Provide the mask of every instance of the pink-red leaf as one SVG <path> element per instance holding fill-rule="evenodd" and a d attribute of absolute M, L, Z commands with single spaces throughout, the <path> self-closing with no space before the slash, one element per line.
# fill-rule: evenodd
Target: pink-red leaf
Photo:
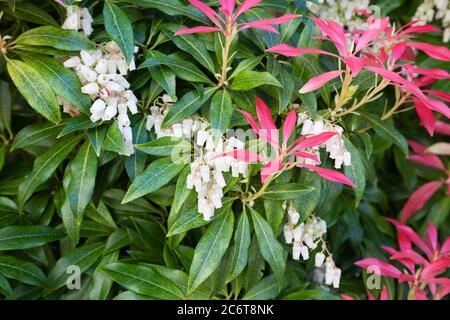
<path fill-rule="evenodd" d="M 442 182 L 438 181 L 434 181 L 425 184 L 416 190 L 410 197 L 404 206 L 401 212 L 401 221 L 404 223 L 416 212 L 420 210 L 434 193 L 442 186 Z"/>
<path fill-rule="evenodd" d="M 263 159 L 265 158 L 253 151 L 249 150 L 239 149 L 241 150 L 235 150 L 223 153 L 213 158 L 214 159 L 216 159 L 222 157 L 233 157 L 234 159 L 248 163 L 261 162 L 265 160 Z"/>
<path fill-rule="evenodd" d="M 442 121 L 436 121 L 435 126 L 435 132 L 441 134 L 445 135 L 450 136 L 450 124 L 446 123 Z"/>
<path fill-rule="evenodd" d="M 404 251 L 398 252 L 391 256 L 390 259 L 393 260 L 402 260 L 406 259 L 411 261 L 415 264 L 427 265 L 428 264 L 427 260 L 420 255 L 416 252 L 412 250 L 406 250 Z"/>
<path fill-rule="evenodd" d="M 224 14 L 226 16 L 231 16 L 233 12 L 236 1 L 237 0 L 219 0 L 219 2 L 221 6 L 221 10 Z"/>
<path fill-rule="evenodd" d="M 319 164 L 320 163 L 320 159 L 316 156 L 318 155 L 308 153 L 306 152 L 301 152 L 295 151 L 297 152 L 290 152 L 289 154 L 299 157 L 307 159 L 310 159 L 314 161 Z"/>
<path fill-rule="evenodd" d="M 432 278 L 434 278 L 438 275 L 444 272 L 450 265 L 450 258 L 441 258 L 431 263 L 423 269 L 422 273 L 421 274 L 421 280 L 426 281 Z"/>
<path fill-rule="evenodd" d="M 401 274 L 401 272 L 395 267 L 385 262 L 375 258 L 367 258 L 362 260 L 355 262 L 355 265 L 365 269 L 371 268 L 371 269 L 376 272 L 374 273 L 379 275 L 386 276 L 394 278 L 398 278 Z"/>
<path fill-rule="evenodd" d="M 319 146 L 325 143 L 334 136 L 337 135 L 337 132 L 330 132 L 326 131 L 328 132 L 323 132 L 317 135 L 314 135 L 307 137 L 299 142 L 297 145 L 293 146 L 293 150 L 291 151 L 296 151 L 308 148 Z"/>
<path fill-rule="evenodd" d="M 435 122 L 436 120 L 434 115 L 432 111 L 424 105 L 422 101 L 418 99 L 413 99 L 415 106 L 416 111 L 422 124 L 431 136 L 433 135 L 435 126 Z"/>
<path fill-rule="evenodd" d="M 412 48 L 422 51 L 429 56 L 437 60 L 448 61 L 450 61 L 450 49 L 444 46 L 440 46 L 434 45 L 428 43 L 420 42 L 408 42 L 407 45 Z"/>
<path fill-rule="evenodd" d="M 261 180 L 263 184 L 267 179 L 269 177 L 282 169 L 282 162 L 278 160 L 271 160 L 262 168 L 261 173 Z"/>
<path fill-rule="evenodd" d="M 426 236 L 426 240 L 428 244 L 433 250 L 435 252 L 439 251 L 438 234 L 438 232 L 436 227 L 430 220 L 428 223 L 428 228 Z"/>
<path fill-rule="evenodd" d="M 273 120 L 270 109 L 269 108 L 265 103 L 263 100 L 258 97 L 255 97 L 256 101 L 256 108 L 258 119 L 262 129 L 274 130 L 278 130 L 277 129 Z"/>
<path fill-rule="evenodd" d="M 201 26 L 197 26 L 199 27 L 185 28 L 181 29 L 176 32 L 175 35 L 191 34 L 196 33 L 208 33 L 220 31 L 220 29 L 215 27 Z"/>
<path fill-rule="evenodd" d="M 238 10 L 235 16 L 236 18 L 242 14 L 243 13 L 258 5 L 262 0 L 245 0 L 241 5 Z"/>
<path fill-rule="evenodd" d="M 198 0 L 189 0 L 189 2 L 190 4 L 198 9 L 207 17 L 218 27 L 221 28 L 221 25 L 217 18 L 218 16 L 218 14 L 211 8 L 206 4 Z"/>
<path fill-rule="evenodd" d="M 275 46 L 268 49 L 266 50 L 269 52 L 281 54 L 285 56 L 291 57 L 300 56 L 302 55 L 311 53 L 312 54 L 319 54 L 330 55 L 339 58 L 337 55 L 328 52 L 323 50 L 312 48 L 298 48 L 291 46 L 287 44 L 280 44 Z"/>
<path fill-rule="evenodd" d="M 283 144 L 286 145 L 295 128 L 297 119 L 297 114 L 295 110 L 291 110 L 286 118 L 284 123 L 283 126 Z"/>
<path fill-rule="evenodd" d="M 312 165 L 304 164 L 300 164 L 297 166 L 307 168 L 315 172 L 321 176 L 323 178 L 330 181 L 341 183 L 348 185 L 352 187 L 356 187 L 356 186 L 348 177 L 343 174 L 339 172 L 334 170 L 317 167 Z"/>
<path fill-rule="evenodd" d="M 332 71 L 324 73 L 311 79 L 300 89 L 300 93 L 304 94 L 305 93 L 311 92 L 320 88 L 327 83 L 332 80 L 341 75 L 344 71 L 342 70 L 338 70 L 336 71 Z"/>

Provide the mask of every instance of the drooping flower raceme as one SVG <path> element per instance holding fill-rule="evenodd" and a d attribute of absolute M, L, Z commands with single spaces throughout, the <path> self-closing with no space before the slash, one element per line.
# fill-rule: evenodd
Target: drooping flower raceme
<path fill-rule="evenodd" d="M 316 268 L 325 268 L 324 281 L 326 285 L 333 285 L 334 288 L 338 288 L 340 283 L 341 271 L 334 263 L 332 255 L 328 250 L 323 236 L 327 231 L 327 226 L 325 221 L 317 217 L 309 217 L 306 221 L 299 223 L 300 214 L 296 210 L 294 205 L 292 202 L 288 202 L 283 204 L 288 216 L 288 221 L 283 228 L 283 232 L 286 244 L 293 244 L 292 254 L 293 260 L 298 260 L 303 259 L 304 261 L 309 260 L 311 252 L 320 246 L 320 249 L 315 254 L 314 260 Z"/>
<path fill-rule="evenodd" d="M 393 265 L 375 258 L 367 258 L 354 263 L 358 266 L 372 271 L 379 275 L 397 279 L 398 283 L 407 282 L 410 288 L 408 299 L 427 300 L 431 295 L 433 299 L 438 300 L 443 298 L 450 293 L 450 278 L 437 277 L 444 273 L 450 266 L 450 237 L 447 238 L 441 246 L 438 241 L 438 232 L 434 224 L 429 222 L 427 234 L 423 240 L 419 236 L 412 228 L 392 219 L 388 219 L 392 224 L 396 226 L 398 238 L 399 250 L 386 246 L 382 248 L 390 254 L 390 260 L 396 261 L 403 266 L 402 271 Z M 424 253 L 422 254 L 417 252 L 414 246 Z"/>
<path fill-rule="evenodd" d="M 205 120 L 195 115 L 181 121 L 165 128 L 161 126 L 171 106 L 170 98 L 167 94 L 162 97 L 163 103 L 161 107 L 155 106 L 151 107 L 151 113 L 147 119 L 147 130 L 154 129 L 158 139 L 165 137 L 169 137 L 186 140 L 194 144 L 193 160 L 190 164 L 191 173 L 187 176 L 186 187 L 189 189 L 195 189 L 197 194 L 198 206 L 198 212 L 202 214 L 205 220 L 209 220 L 214 216 L 215 210 L 222 207 L 223 190 L 226 186 L 225 174 L 230 172 L 232 177 L 247 176 L 248 172 L 248 165 L 246 162 L 237 160 L 232 157 L 216 157 L 222 153 L 244 148 L 244 143 L 235 137 L 230 137 L 226 139 L 221 135 L 210 129 L 210 124 Z"/>
<path fill-rule="evenodd" d="M 423 0 L 417 8 L 412 20 L 417 20 L 422 21 L 421 23 L 436 21 L 440 21 L 442 26 L 444 30 L 443 35 L 443 42 L 450 42 L 450 2 L 447 0 Z"/>
<path fill-rule="evenodd" d="M 435 122 L 433 111 L 440 113 L 450 119 L 450 108 L 441 100 L 448 101 L 447 93 L 436 90 L 431 91 L 420 89 L 439 79 L 446 79 L 450 77 L 446 70 L 417 68 L 414 63 L 415 57 L 414 50 L 419 50 L 437 60 L 450 61 L 450 49 L 422 42 L 410 41 L 416 34 L 440 31 L 436 27 L 429 25 L 421 26 L 412 23 L 397 30 L 389 25 L 389 18 L 378 19 L 372 16 L 367 19 L 367 29 L 348 32 L 340 25 L 334 21 L 311 18 L 324 35 L 321 39 L 332 42 L 336 48 L 338 54 L 314 48 L 296 48 L 286 44 L 281 44 L 268 49 L 269 52 L 277 53 L 290 57 L 308 54 L 320 54 L 335 57 L 346 68 L 326 72 L 311 79 L 300 89 L 300 93 L 306 93 L 319 89 L 325 84 L 336 78 L 343 76 L 341 92 L 336 95 L 335 108 L 331 112 L 331 118 L 341 117 L 354 112 L 362 106 L 378 98 L 381 92 L 389 85 L 397 86 L 399 93 L 395 105 L 381 117 L 385 119 L 400 111 L 399 109 L 405 102 L 412 102 L 424 127 L 432 134 Z M 351 81 L 364 69 L 383 77 L 381 81 L 368 91 L 362 99 L 354 99 L 353 95 L 357 88 Z M 349 108 L 345 106 L 353 100 Z"/>
<path fill-rule="evenodd" d="M 63 29 L 75 30 L 76 31 L 82 30 L 84 34 L 88 37 L 92 34 L 93 30 L 92 25 L 93 19 L 89 12 L 88 8 L 81 8 L 75 5 L 71 5 L 66 7 L 67 13 L 67 17 L 62 26 Z"/>
<path fill-rule="evenodd" d="M 370 4 L 369 0 L 319 0 L 317 4 L 310 1 L 306 2 L 308 9 L 314 13 L 317 16 L 325 20 L 333 20 L 344 26 L 349 30 L 361 29 L 365 22 L 358 14 L 361 10 L 367 10 Z"/>
<path fill-rule="evenodd" d="M 134 70 L 134 62 L 129 66 L 126 62 L 119 48 L 115 42 L 112 41 L 102 45 L 101 44 L 99 49 L 94 51 L 81 51 L 79 56 L 74 56 L 68 59 L 64 63 L 64 67 L 73 69 L 78 76 L 82 84 L 82 92 L 90 96 L 94 104 L 90 109 L 92 122 L 103 121 L 116 120 L 130 153 L 134 152 L 132 140 L 132 131 L 129 118 L 128 113 L 135 114 L 138 112 L 137 105 L 137 98 L 130 89 L 130 84 L 125 78 L 129 70 Z"/>
<path fill-rule="evenodd" d="M 335 132 L 336 134 L 323 144 L 312 149 L 317 151 L 315 153 L 318 159 L 320 159 L 320 154 L 319 149 L 320 147 L 324 148 L 329 155 L 329 157 L 335 161 L 334 167 L 337 169 L 341 169 L 342 165 L 347 166 L 351 166 L 351 156 L 350 152 L 346 150 L 344 141 L 342 138 L 343 128 L 337 125 L 334 125 L 330 122 L 322 119 L 314 120 L 310 119 L 306 113 L 302 113 L 298 115 L 297 125 L 302 126 L 301 133 L 304 136 L 312 134 L 316 135 L 325 132 Z M 318 165 L 314 160 L 306 158 L 298 157 L 297 160 L 298 163 L 305 163 L 311 165 Z"/>

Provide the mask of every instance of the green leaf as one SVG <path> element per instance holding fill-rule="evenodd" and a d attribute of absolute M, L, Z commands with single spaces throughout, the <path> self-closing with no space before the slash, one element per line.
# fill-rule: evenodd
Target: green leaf
<path fill-rule="evenodd" d="M 18 20 L 21 20 L 42 25 L 51 25 L 58 26 L 58 23 L 45 11 L 39 7 L 30 3 L 25 3 L 16 3 L 14 7 L 10 9 L 2 6 L 2 9 L 8 14 L 14 17 Z M 11 2 L 11 0 L 8 1 Z"/>
<path fill-rule="evenodd" d="M 76 31 L 63 29 L 51 26 L 44 26 L 29 30 L 21 34 L 17 39 L 17 44 L 23 45 L 42 46 L 47 46 L 62 50 L 72 51 L 89 50 L 95 50 L 96 48 L 95 44 L 90 41 L 80 33 Z"/>
<path fill-rule="evenodd" d="M 0 256 L 0 273 L 3 277 L 14 279 L 27 284 L 43 287 L 47 286 L 47 280 L 42 270 L 33 263 L 21 260 L 11 256 Z"/>
<path fill-rule="evenodd" d="M 60 138 L 65 136 L 71 133 L 97 127 L 100 123 L 93 123 L 88 117 L 84 116 L 77 116 L 77 117 L 69 119 L 66 124 L 62 131 L 58 134 L 57 138 Z"/>
<path fill-rule="evenodd" d="M 186 299 L 182 291 L 169 279 L 163 276 L 153 268 L 147 265 L 142 265 L 130 264 L 118 262 L 119 263 L 113 263 L 106 266 L 101 270 L 116 282 L 125 288 L 143 295 L 166 300 L 177 300 Z"/>
<path fill-rule="evenodd" d="M 0 171 L 2 170 L 5 162 L 6 154 L 7 153 L 6 146 L 0 145 Z"/>
<path fill-rule="evenodd" d="M 303 184 L 313 187 L 314 189 L 312 192 L 304 194 L 294 199 L 294 205 L 296 209 L 300 214 L 300 221 L 303 221 L 311 215 L 316 209 L 319 204 L 320 198 L 321 198 L 322 180 L 320 176 L 309 170 L 304 170 L 299 181 Z"/>
<path fill-rule="evenodd" d="M 361 158 L 361 155 L 358 149 L 345 137 L 343 137 L 345 144 L 346 149 L 351 155 L 351 166 L 344 166 L 344 172 L 346 176 L 356 184 L 356 188 L 353 188 L 355 196 L 355 206 L 357 207 L 361 200 L 364 193 L 366 184 L 365 167 L 363 162 Z"/>
<path fill-rule="evenodd" d="M 9 299 L 13 300 L 14 298 L 14 292 L 6 278 L 0 275 L 0 294 L 2 294 L 8 298 Z"/>
<path fill-rule="evenodd" d="M 282 88 L 278 88 L 278 103 L 279 101 L 278 107 L 279 113 L 282 113 L 286 108 L 291 101 L 294 94 L 295 88 L 295 83 L 293 77 L 289 72 L 282 68 L 279 77 Z"/>
<path fill-rule="evenodd" d="M 110 290 L 112 286 L 113 282 L 109 277 L 102 272 L 102 268 L 112 263 L 117 262 L 119 255 L 119 250 L 110 253 L 104 257 L 96 268 L 92 277 L 92 287 L 89 292 L 89 300 L 107 300 Z"/>
<path fill-rule="evenodd" d="M 50 242 L 58 240 L 64 236 L 62 232 L 46 226 L 37 225 L 35 226 L 12 226 L 0 229 L 0 250 L 22 250 L 41 246 Z"/>
<path fill-rule="evenodd" d="M 62 122 L 54 125 L 49 123 L 39 124 L 32 124 L 25 127 L 17 133 L 11 146 L 11 151 L 13 151 L 20 148 L 24 148 L 31 145 L 39 145 L 43 141 L 50 139 L 56 138 L 56 137 L 66 124 Z"/>
<path fill-rule="evenodd" d="M 244 269 L 247 264 L 248 258 L 248 251 L 250 244 L 251 239 L 250 234 L 250 225 L 248 216 L 245 209 L 240 215 L 236 229 L 234 235 L 234 241 L 233 245 L 231 249 L 231 255 L 230 270 L 227 277 L 227 282 L 231 281 L 237 277 Z"/>
<path fill-rule="evenodd" d="M 305 106 L 309 114 L 309 115 L 313 116 L 316 114 L 317 110 L 317 101 L 315 96 L 313 92 L 308 92 L 310 93 L 303 94 L 299 94 L 299 96 L 302 102 Z"/>
<path fill-rule="evenodd" d="M 107 0 L 104 4 L 103 11 L 104 20 L 105 28 L 107 32 L 110 36 L 117 44 L 121 50 L 124 56 L 127 63 L 130 64 L 133 58 L 134 54 L 134 35 L 132 26 L 130 21 L 127 16 L 119 7 Z"/>
<path fill-rule="evenodd" d="M 61 163 L 79 142 L 80 137 L 71 137 L 73 138 L 62 140 L 56 144 L 46 152 L 35 159 L 33 170 L 19 187 L 18 196 L 19 207 L 21 211 L 25 203 L 33 193 L 35 189 L 48 180 Z"/>
<path fill-rule="evenodd" d="M 114 121 L 109 127 L 104 141 L 102 146 L 103 150 L 110 151 L 123 155 L 129 156 L 130 155 L 130 151 L 125 143 L 123 136 L 119 129 L 118 124 Z"/>
<path fill-rule="evenodd" d="M 282 87 L 279 81 L 268 72 L 258 72 L 254 71 L 244 70 L 236 75 L 230 87 L 231 90 L 242 91 L 248 91 L 257 87 L 264 85 L 272 85 L 278 87 Z"/>
<path fill-rule="evenodd" d="M 244 300 L 268 300 L 276 298 L 279 292 L 278 284 L 277 279 L 274 274 L 272 274 L 262 279 L 257 285 L 256 285 L 249 290 L 242 298 Z"/>
<path fill-rule="evenodd" d="M 0 131 L 4 131 L 5 130 L 11 133 L 11 116 L 12 104 L 11 89 L 8 83 L 4 81 L 0 81 Z"/>
<path fill-rule="evenodd" d="M 107 126 L 103 125 L 104 126 L 100 126 L 88 131 L 87 135 L 91 144 L 95 151 L 97 156 L 100 157 L 102 147 L 105 140 L 107 134 L 108 128 Z"/>
<path fill-rule="evenodd" d="M 145 164 L 147 157 L 143 152 L 139 150 L 135 150 L 134 154 L 133 154 L 125 159 L 125 166 L 127 173 L 131 180 L 134 180 L 136 176 L 142 173 L 145 167 Z M 147 141 L 146 118 L 144 117 L 138 122 L 132 126 L 133 136 L 133 144 L 141 144 Z"/>
<path fill-rule="evenodd" d="M 67 195 L 72 213 L 77 217 L 81 216 L 84 210 L 89 203 L 93 194 L 95 185 L 95 180 L 97 172 L 97 157 L 89 141 L 86 141 L 77 154 L 70 166 L 71 178 L 67 191 Z"/>
<path fill-rule="evenodd" d="M 287 184 L 273 184 L 266 189 L 264 193 L 261 197 L 262 199 L 273 200 L 287 200 L 294 199 L 307 193 L 313 192 L 314 188 L 306 186 L 302 184 L 298 183 L 289 183 Z"/>
<path fill-rule="evenodd" d="M 40 73 L 33 68 L 21 61 L 9 59 L 7 63 L 8 72 L 17 88 L 33 109 L 34 109 L 48 120 L 55 123 L 61 120 L 60 108 L 51 87 Z"/>
<path fill-rule="evenodd" d="M 168 221 L 168 227 L 170 228 L 172 224 L 174 218 L 178 216 L 177 214 L 190 195 L 194 191 L 187 188 L 187 178 L 191 171 L 190 166 L 186 166 L 181 172 L 177 180 L 175 192 Z"/>
<path fill-rule="evenodd" d="M 64 67 L 64 65 L 56 59 L 48 57 L 44 55 L 33 54 L 29 54 L 22 52 L 20 55 L 28 65 L 29 65 L 41 74 L 50 85 L 56 94 L 69 102 L 82 112 L 89 113 L 89 108 L 91 107 L 92 103 L 89 97 L 81 92 L 81 84 L 79 79 L 74 72 Z"/>
<path fill-rule="evenodd" d="M 215 67 L 205 44 L 203 40 L 202 42 L 197 36 L 191 34 L 187 34 L 180 36 L 176 36 L 173 34 L 184 26 L 173 24 L 166 24 L 162 26 L 164 34 L 179 48 L 184 51 L 188 53 L 197 60 L 200 64 L 208 69 L 211 73 L 215 73 Z"/>
<path fill-rule="evenodd" d="M 450 197 L 444 197 L 440 199 L 435 202 L 429 212 L 428 218 L 437 228 L 441 228 L 445 226 L 446 222 L 448 222 L 448 218 L 450 214 Z"/>
<path fill-rule="evenodd" d="M 181 121 L 201 108 L 211 96 L 217 88 L 206 88 L 201 97 L 197 92 L 193 91 L 189 92 L 174 104 L 170 108 L 168 113 L 164 119 L 162 126 L 167 127 L 177 122 Z"/>
<path fill-rule="evenodd" d="M 167 136 L 168 137 L 162 137 L 156 140 L 150 141 L 146 143 L 140 144 L 135 145 L 136 149 L 137 149 L 145 153 L 150 155 L 161 156 L 169 156 L 176 152 L 185 152 L 190 151 L 191 147 L 191 143 L 185 140 Z"/>
<path fill-rule="evenodd" d="M 284 250 L 282 246 L 277 240 L 269 224 L 264 220 L 262 216 L 253 209 L 249 208 L 252 216 L 255 233 L 257 237 L 261 253 L 265 260 L 268 262 L 276 277 L 278 285 L 278 291 L 281 291 L 283 287 L 284 272 L 286 267 L 285 256 Z"/>
<path fill-rule="evenodd" d="M 82 219 L 82 216 L 78 217 L 72 212 L 67 196 L 61 205 L 60 212 L 61 217 L 68 236 L 72 243 L 76 244 L 79 242 Z M 68 178 L 70 182 L 70 174 Z"/>
<path fill-rule="evenodd" d="M 281 299 L 286 300 L 339 300 L 336 298 L 330 293 L 317 289 L 312 289 L 308 290 L 304 290 L 291 293 L 281 298 Z"/>
<path fill-rule="evenodd" d="M 265 216 L 266 220 L 271 227 L 275 235 L 279 234 L 281 224 L 285 221 L 286 211 L 287 210 L 283 209 L 283 205 L 284 201 L 282 200 L 264 200 L 264 204 Z M 312 193 L 309 193 L 304 196 L 307 197 Z M 298 199 L 302 196 L 295 198 Z"/>
<path fill-rule="evenodd" d="M 156 66 L 147 67 L 153 80 L 158 84 L 169 94 L 171 98 L 175 99 L 176 95 L 176 76 L 174 72 L 169 68 L 163 65 L 154 65 Z M 146 58 L 153 57 L 165 57 L 166 55 L 157 51 L 148 51 L 146 54 Z"/>
<path fill-rule="evenodd" d="M 210 222 L 204 220 L 202 215 L 198 213 L 197 205 L 196 206 L 182 213 L 172 224 L 169 228 L 167 235 L 169 237 L 186 232 L 195 228 L 203 226 Z"/>
<path fill-rule="evenodd" d="M 67 254 L 59 259 L 50 271 L 48 276 L 49 286 L 49 291 L 51 292 L 58 289 L 66 284 L 72 273 L 68 272 L 68 268 L 72 266 L 78 267 L 81 273 L 82 273 L 89 269 L 98 259 L 102 254 L 104 247 L 104 243 L 89 243 L 91 244 L 86 244 L 71 251 Z"/>
<path fill-rule="evenodd" d="M 244 71 L 250 71 L 254 69 L 262 60 L 262 56 L 258 56 L 256 57 L 248 58 L 241 61 L 233 72 L 229 78 L 230 80 L 234 78 L 237 75 Z"/>
<path fill-rule="evenodd" d="M 219 265 L 220 261 L 228 247 L 233 233 L 234 216 L 233 211 L 229 210 L 221 215 L 210 224 L 208 228 L 199 241 L 196 248 L 190 270 L 188 286 L 188 292 L 191 293 L 209 277 Z"/>
<path fill-rule="evenodd" d="M 172 16 L 185 16 L 197 21 L 205 23 L 207 22 L 206 20 L 198 10 L 192 6 L 184 4 L 178 0 L 126 0 L 126 2 L 146 8 L 150 8 L 157 9 L 166 14 Z"/>
<path fill-rule="evenodd" d="M 155 191 L 165 185 L 177 175 L 184 168 L 185 164 L 181 164 L 173 161 L 170 157 L 159 159 L 151 163 L 143 173 L 137 177 L 135 179 L 129 188 L 122 202 L 124 204 L 145 195 Z"/>
<path fill-rule="evenodd" d="M 211 80 L 197 67 L 192 63 L 174 55 L 162 57 L 153 57 L 149 58 L 140 65 L 139 69 L 151 67 L 153 66 L 164 65 L 172 69 L 175 74 L 181 79 L 192 82 L 195 82 L 212 84 Z"/>
<path fill-rule="evenodd" d="M 213 96 L 210 108 L 210 122 L 212 128 L 218 130 L 222 133 L 225 133 L 227 129 L 229 129 L 233 112 L 234 111 L 231 98 L 226 90 L 219 90 Z"/>
<path fill-rule="evenodd" d="M 382 121 L 378 116 L 371 114 L 361 113 L 361 117 L 367 121 L 374 129 L 378 135 L 390 142 L 392 142 L 398 146 L 406 157 L 409 154 L 407 141 L 405 137 L 394 127 L 394 125 L 386 121 Z"/>

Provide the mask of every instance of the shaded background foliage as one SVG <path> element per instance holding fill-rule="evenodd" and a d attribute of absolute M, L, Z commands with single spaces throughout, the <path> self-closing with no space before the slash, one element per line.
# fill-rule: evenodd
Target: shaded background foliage
<path fill-rule="evenodd" d="M 81 94 L 71 98 L 78 99 L 81 116 L 73 118 L 66 114 L 49 122 L 32 110 L 12 82 L 4 58 L 0 57 L 0 226 L 0 295 L 6 299 L 182 299 L 186 298 L 301 299 L 338 299 L 341 292 L 364 296 L 366 291 L 362 271 L 353 265 L 354 261 L 370 256 L 383 258 L 380 246 L 395 243 L 395 230 L 383 217 L 397 217 L 408 196 L 425 181 L 430 181 L 436 173 L 407 160 L 406 137 L 429 145 L 433 141 L 419 124 L 415 112 L 406 112 L 384 122 L 378 121 L 386 102 L 396 93 L 389 88 L 382 97 L 364 107 L 362 114 L 372 118 L 348 116 L 342 124 L 360 159 L 357 170 L 365 176 L 366 186 L 358 205 L 352 189 L 305 174 L 284 174 L 274 186 L 291 181 L 302 182 L 317 187 L 314 195 L 299 196 L 295 201 L 297 209 L 306 217 L 312 213 L 326 220 L 328 225 L 327 241 L 336 262 L 344 271 L 340 290 L 330 290 L 313 282 L 314 262 L 299 263 L 287 257 L 289 249 L 280 238 L 284 213 L 281 200 L 266 200 L 255 208 L 264 218 L 253 212 L 242 212 L 242 206 L 230 198 L 211 223 L 203 220 L 192 207 L 197 197 L 183 187 L 186 170 L 146 195 L 121 204 L 131 182 L 148 167 L 158 171 L 159 157 L 139 151 L 131 157 L 117 155 L 124 152 L 120 134 L 111 123 L 91 123 L 86 115 L 89 105 Z M 196 25 L 194 21 L 205 23 L 205 18 L 185 1 L 171 0 L 113 1 L 127 17 L 122 27 L 131 22 L 135 43 L 141 48 L 136 57 L 138 65 L 152 56 L 190 61 L 188 74 L 162 63 L 132 72 L 129 78 L 135 93 L 140 99 L 141 114 L 133 115 L 132 124 L 136 143 L 144 143 L 156 138 L 145 130 L 145 115 L 155 99 L 165 91 L 174 98 L 190 100 L 199 98 L 203 101 L 196 109 L 211 120 L 222 115 L 215 113 L 208 87 L 213 85 L 220 56 L 215 35 L 189 36 L 190 43 L 172 34 L 183 25 Z M 231 81 L 229 93 L 231 100 L 228 122 L 232 127 L 247 125 L 236 109 L 254 110 L 253 98 L 257 93 L 280 113 L 284 113 L 290 103 L 303 102 L 311 114 L 323 112 L 332 101 L 332 83 L 316 93 L 301 95 L 296 92 L 312 75 L 335 68 L 331 59 L 295 58 L 291 70 L 264 50 L 284 40 L 300 47 L 321 46 L 310 36 L 317 33 L 310 21 L 302 18 L 280 27 L 280 36 L 258 30 L 246 30 L 239 35 L 233 70 L 246 58 L 255 87 L 239 86 L 239 74 Z M 36 69 L 44 81 L 40 83 L 40 90 L 62 94 L 57 79 L 31 61 L 36 54 L 45 55 L 43 63 L 51 64 L 45 58 L 64 56 L 115 37 L 115 26 L 104 16 L 103 1 L 82 1 L 93 13 L 95 31 L 91 40 L 81 40 L 75 47 L 59 48 L 53 42 L 41 45 L 24 44 L 20 51 L 12 51 L 8 57 L 21 60 Z M 52 1 L 0 1 L 0 33 L 15 38 L 24 32 L 39 26 L 60 26 L 65 17 L 64 9 Z M 422 233 L 429 219 L 435 223 L 444 238 L 450 235 L 450 198 L 440 191 L 410 221 Z M 309 15 L 304 1 L 266 0 L 263 6 L 248 13 L 248 17 L 271 17 L 287 12 Z M 287 269 L 274 274 L 274 264 L 265 262 L 254 223 L 263 218 L 262 228 L 270 228 L 274 236 L 267 245 L 287 250 L 279 250 Z M 408 23 L 420 1 L 380 1 L 375 3 L 399 25 Z M 209 258 L 207 278 L 190 266 L 200 250 L 209 250 L 218 254 Z M 66 285 L 70 265 L 77 265 L 82 273 L 81 290 L 69 290 Z M 420 57 L 419 66 L 448 69 L 450 64 Z M 384 279 L 392 295 L 404 297 L 406 288 Z M 56 64 L 56 68 L 74 88 L 79 87 L 71 74 Z M 420 40 L 440 44 L 440 36 L 421 35 Z M 449 92 L 449 80 L 440 80 L 433 87 Z M 355 81 L 362 87 L 370 78 L 363 73 Z M 211 237 L 221 235 L 219 247 L 211 247 Z M 74 205 L 72 194 L 82 195 Z M 194 47 L 208 54 L 204 56 L 193 51 Z M 368 122 L 376 129 L 364 130 Z M 282 288 L 276 279 L 284 278 Z"/>

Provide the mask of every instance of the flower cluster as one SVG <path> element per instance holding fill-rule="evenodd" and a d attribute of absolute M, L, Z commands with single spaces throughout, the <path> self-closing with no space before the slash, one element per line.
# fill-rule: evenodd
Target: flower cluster
<path fill-rule="evenodd" d="M 429 22 L 436 21 L 440 20 L 443 28 L 444 28 L 443 39 L 444 42 L 450 42 L 450 2 L 447 0 L 424 0 L 418 7 L 414 16 L 411 20 L 419 20 L 423 23 Z"/>
<path fill-rule="evenodd" d="M 205 220 L 210 220 L 214 215 L 215 209 L 222 208 L 223 188 L 227 185 L 223 174 L 231 172 L 232 177 L 246 176 L 248 172 L 248 165 L 246 162 L 237 160 L 232 157 L 217 157 L 217 155 L 226 152 L 231 152 L 244 147 L 244 143 L 235 137 L 231 137 L 226 139 L 212 130 L 208 130 L 210 126 L 208 122 L 199 117 L 193 116 L 173 125 L 163 128 L 161 126 L 171 106 L 171 99 L 167 94 L 162 97 L 163 104 L 160 106 L 155 106 L 151 107 L 151 113 L 147 118 L 147 130 L 154 129 L 158 139 L 164 137 L 171 137 L 194 142 L 193 162 L 190 164 L 191 172 L 187 177 L 187 189 L 193 189 L 197 192 L 198 204 L 198 212 L 202 214 Z"/>
<path fill-rule="evenodd" d="M 221 157 L 217 158 L 217 155 L 223 152 L 230 152 L 243 147 L 243 142 L 234 137 L 232 137 L 224 141 L 218 140 L 220 143 L 214 143 L 214 137 L 206 131 L 199 131 L 197 135 L 197 140 L 196 145 L 202 149 L 191 165 L 191 172 L 187 178 L 187 189 L 195 188 L 198 198 L 198 212 L 202 214 L 205 220 L 210 220 L 214 214 L 214 210 L 222 207 L 223 188 L 227 185 L 223 174 L 231 171 L 232 177 L 238 177 L 239 175 L 246 176 L 248 172 L 248 164 L 242 161 L 237 160 L 232 157 Z"/>
<path fill-rule="evenodd" d="M 74 56 L 66 60 L 63 65 L 67 68 L 72 68 L 78 76 L 83 86 L 81 91 L 89 96 L 94 102 L 90 109 L 92 122 L 116 119 L 120 130 L 128 147 L 130 153 L 134 152 L 132 140 L 132 132 L 128 111 L 135 115 L 138 111 L 137 106 L 137 99 L 132 90 L 129 90 L 130 84 L 125 78 L 129 70 L 135 70 L 134 61 L 128 66 L 120 49 L 115 42 L 112 41 L 102 45 L 101 44 L 99 49 L 94 51 L 81 51 L 79 56 Z"/>
<path fill-rule="evenodd" d="M 326 152 L 330 155 L 328 156 L 335 161 L 334 167 L 337 169 L 341 169 L 342 165 L 347 166 L 351 166 L 351 156 L 350 152 L 346 150 L 344 141 L 342 138 L 343 128 L 337 125 L 333 125 L 331 122 L 320 119 L 316 120 L 309 119 L 307 113 L 300 113 L 298 117 L 297 126 L 302 125 L 301 134 L 305 136 L 308 135 L 317 135 L 326 132 L 332 132 L 337 133 L 323 144 L 313 148 L 318 159 L 320 159 L 319 147 L 325 148 Z M 314 160 L 298 157 L 297 162 L 313 165 L 317 164 Z"/>
<path fill-rule="evenodd" d="M 307 1 L 307 8 L 322 19 L 331 20 L 338 22 L 349 30 L 353 30 L 360 29 L 364 24 L 364 20 L 356 14 L 361 10 L 367 10 L 370 4 L 368 0 L 319 0 L 317 4 Z"/>
<path fill-rule="evenodd" d="M 329 252 L 323 239 L 323 235 L 327 232 L 327 226 L 325 221 L 317 217 L 313 217 L 299 224 L 298 224 L 300 216 L 292 202 L 288 202 L 284 204 L 284 208 L 287 212 L 288 217 L 288 221 L 285 225 L 283 231 L 285 240 L 287 244 L 293 244 L 293 250 L 292 255 L 294 260 L 300 260 L 300 256 L 304 261 L 309 260 L 310 256 L 310 251 L 315 250 L 320 243 L 323 249 L 315 254 L 315 267 L 324 269 L 324 281 L 326 285 L 333 285 L 334 289 L 339 287 L 341 273 L 341 269 L 337 268 L 333 260 L 332 256 Z M 324 254 L 328 252 L 328 257 Z"/>
<path fill-rule="evenodd" d="M 81 8 L 75 5 L 67 6 L 67 17 L 62 26 L 63 29 L 76 30 L 74 31 L 82 30 L 86 36 L 90 36 L 93 31 L 92 25 L 93 19 L 89 12 L 88 8 Z"/>

